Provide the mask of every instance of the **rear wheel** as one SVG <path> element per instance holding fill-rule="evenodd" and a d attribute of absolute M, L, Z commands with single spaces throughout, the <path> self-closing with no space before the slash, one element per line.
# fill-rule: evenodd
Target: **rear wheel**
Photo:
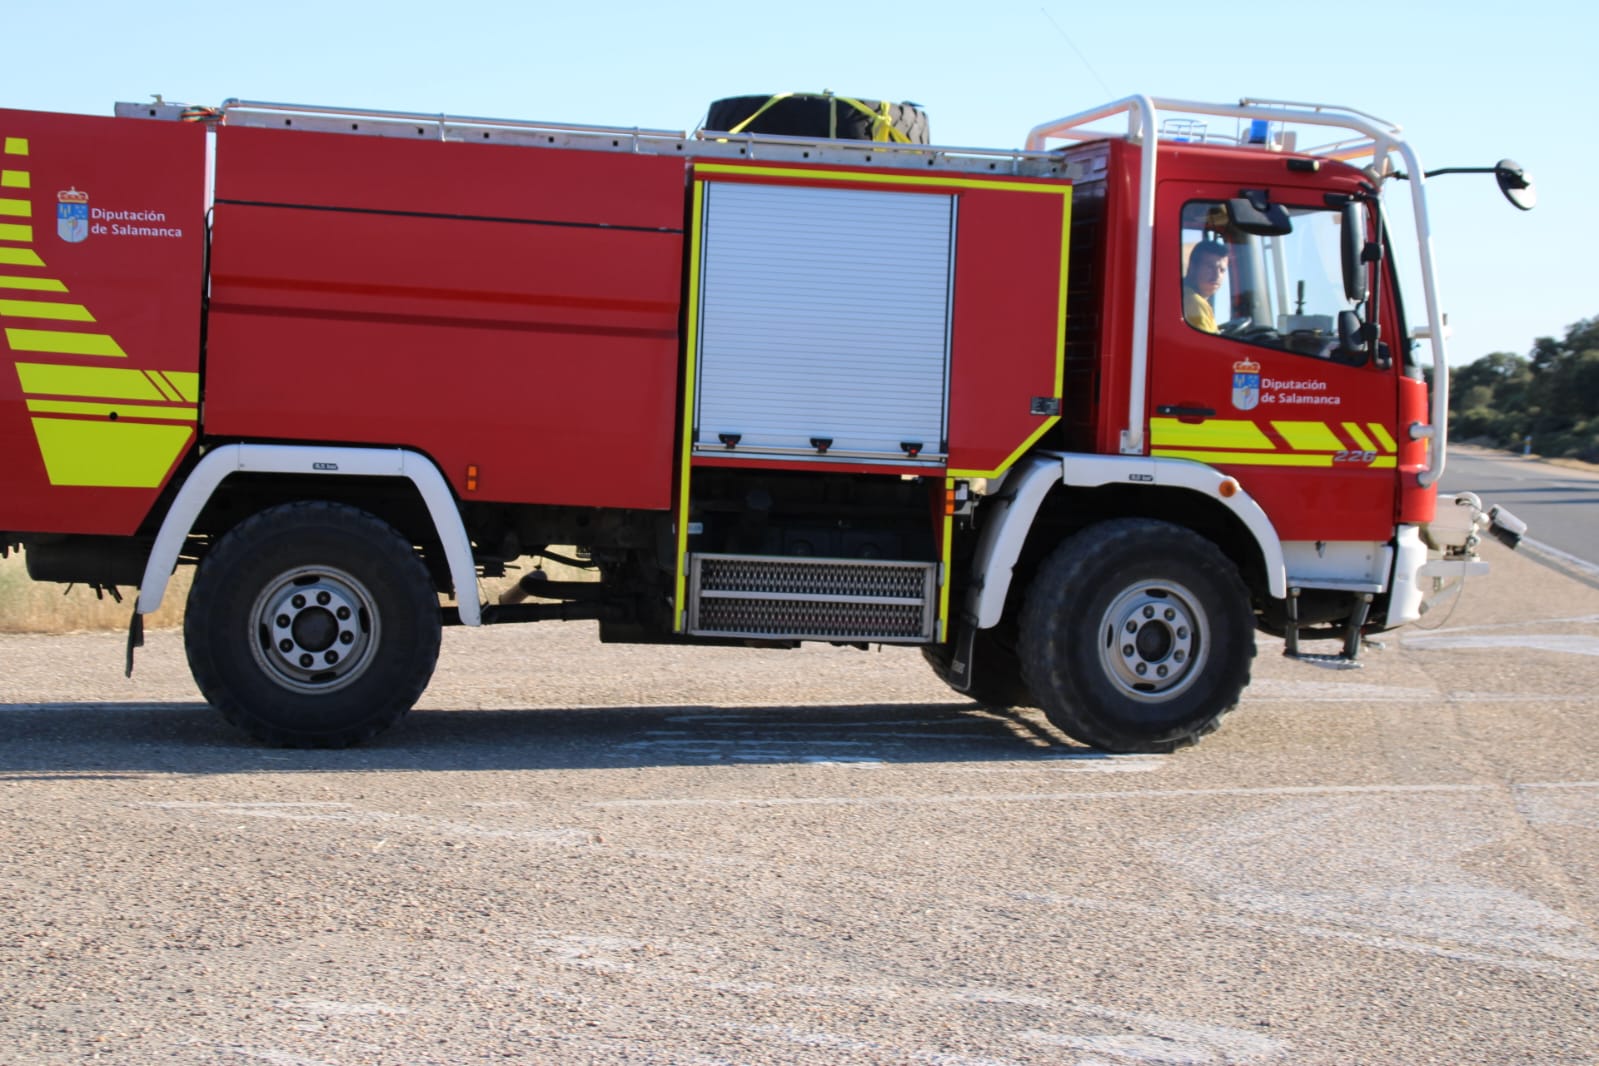
<path fill-rule="evenodd" d="M 224 536 L 203 560 L 190 591 L 183 630 L 192 674 L 205 697 L 232 723 L 265 743 L 296 747 L 342 747 L 359 742 L 394 724 L 410 709 L 432 676 L 440 643 L 440 610 L 428 573 L 409 542 L 376 517 L 348 506 L 324 502 L 301 502 L 276 507 L 248 519 Z"/>
<path fill-rule="evenodd" d="M 1020 618 L 1022 673 L 1046 714 L 1059 729 L 1083 743 L 1114 752 L 1170 752 L 1214 730 L 1247 685 L 1254 651 L 1253 620 L 1246 588 L 1235 566 L 1214 544 L 1188 529 L 1155 520 L 1123 519 L 1094 525 L 1063 542 L 1037 571 Z"/>

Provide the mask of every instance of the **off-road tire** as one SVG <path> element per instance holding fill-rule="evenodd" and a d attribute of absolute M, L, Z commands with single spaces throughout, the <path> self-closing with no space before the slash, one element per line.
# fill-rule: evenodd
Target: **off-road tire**
<path fill-rule="evenodd" d="M 1062 542 L 1038 569 L 1027 593 L 1019 623 L 1022 675 L 1050 721 L 1074 740 L 1111 752 L 1167 753 L 1190 744 L 1214 730 L 1248 683 L 1255 649 L 1253 619 L 1247 591 L 1235 565 L 1212 542 L 1185 528 L 1151 519 L 1119 519 L 1093 525 Z"/>
<path fill-rule="evenodd" d="M 827 139 L 831 128 L 836 139 L 873 141 L 874 119 L 839 99 L 819 94 L 795 94 L 773 104 L 739 132 L 746 133 L 809 137 Z M 766 105 L 772 95 L 724 98 L 710 104 L 704 129 L 721 132 L 730 131 Z M 909 103 L 889 103 L 888 109 L 889 124 L 912 144 L 929 144 L 927 114 L 917 105 Z M 879 100 L 859 99 L 860 103 L 875 112 L 883 105 Z"/>
<path fill-rule="evenodd" d="M 395 724 L 413 706 L 432 676 L 440 645 L 441 611 L 427 570 L 406 538 L 378 518 L 345 504 L 304 500 L 274 507 L 247 519 L 223 536 L 201 562 L 187 601 L 183 634 L 191 671 L 203 695 L 232 724 L 264 743 L 284 747 L 335 748 L 356 744 Z"/>

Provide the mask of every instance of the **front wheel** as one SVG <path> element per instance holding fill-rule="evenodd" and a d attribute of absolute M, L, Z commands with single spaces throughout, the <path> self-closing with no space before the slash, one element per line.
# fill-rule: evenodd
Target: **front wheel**
<path fill-rule="evenodd" d="M 342 504 L 301 502 L 275 507 L 249 518 L 224 536 L 202 562 L 189 594 L 183 633 L 192 673 L 202 693 L 230 722 L 266 744 L 297 747 L 343 747 L 362 741 L 398 721 L 413 705 L 432 676 L 440 644 L 440 609 L 427 572 L 410 544 L 391 527 L 371 515 Z"/>
<path fill-rule="evenodd" d="M 1020 650 L 1024 678 L 1051 722 L 1075 740 L 1112 752 L 1171 752 L 1214 730 L 1247 685 L 1254 651 L 1253 622 L 1247 590 L 1234 564 L 1210 541 L 1185 528 L 1149 519 L 1122 519 L 1094 525 L 1065 540 L 1039 568 L 1029 589 L 1020 620 Z"/>

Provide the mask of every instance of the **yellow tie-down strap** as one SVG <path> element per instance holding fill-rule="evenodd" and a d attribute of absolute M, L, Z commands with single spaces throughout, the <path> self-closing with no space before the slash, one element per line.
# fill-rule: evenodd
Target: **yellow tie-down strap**
<path fill-rule="evenodd" d="M 1260 423 L 1250 420 L 1209 419 L 1191 424 L 1172 418 L 1152 418 L 1150 424 L 1151 456 L 1188 459 L 1213 464 L 1306 467 L 1354 466 L 1376 469 L 1394 469 L 1397 464 L 1397 444 L 1388 429 L 1378 422 L 1336 422 L 1301 420 L 1274 420 L 1266 423 L 1285 444 L 1279 445 Z"/>
<path fill-rule="evenodd" d="M 827 99 L 842 103 L 869 117 L 872 121 L 872 142 L 891 142 L 909 144 L 910 140 L 905 134 L 893 127 L 890 101 L 880 101 L 878 109 L 874 110 L 861 101 L 846 97 L 824 94 Z M 736 134 L 741 133 L 760 116 L 781 101 L 799 95 L 793 92 L 785 92 L 774 95 L 749 116 L 727 132 Z"/>

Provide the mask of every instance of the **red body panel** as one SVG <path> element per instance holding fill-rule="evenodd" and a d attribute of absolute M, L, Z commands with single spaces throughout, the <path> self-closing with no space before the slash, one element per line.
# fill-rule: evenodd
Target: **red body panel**
<path fill-rule="evenodd" d="M 1031 412 L 1033 398 L 1059 398 L 1058 374 L 1063 230 L 1066 196 L 1012 191 L 973 189 L 963 191 L 959 202 L 949 397 L 949 469 L 960 471 L 997 472 L 1030 435 L 1043 426 L 1046 418 Z"/>
<path fill-rule="evenodd" d="M 684 167 L 675 159 L 226 128 L 219 131 L 205 430 L 213 436 L 403 445 L 430 454 L 462 495 L 490 501 L 665 509 L 671 498 L 677 385 Z M 479 466 L 478 490 L 466 492 L 466 465 Z"/>
<path fill-rule="evenodd" d="M 0 529 L 15 532 L 123 534 L 134 533 L 194 438 L 204 245 L 204 129 L 194 125 L 0 110 L 0 314 L 5 362 L 0 368 Z"/>

